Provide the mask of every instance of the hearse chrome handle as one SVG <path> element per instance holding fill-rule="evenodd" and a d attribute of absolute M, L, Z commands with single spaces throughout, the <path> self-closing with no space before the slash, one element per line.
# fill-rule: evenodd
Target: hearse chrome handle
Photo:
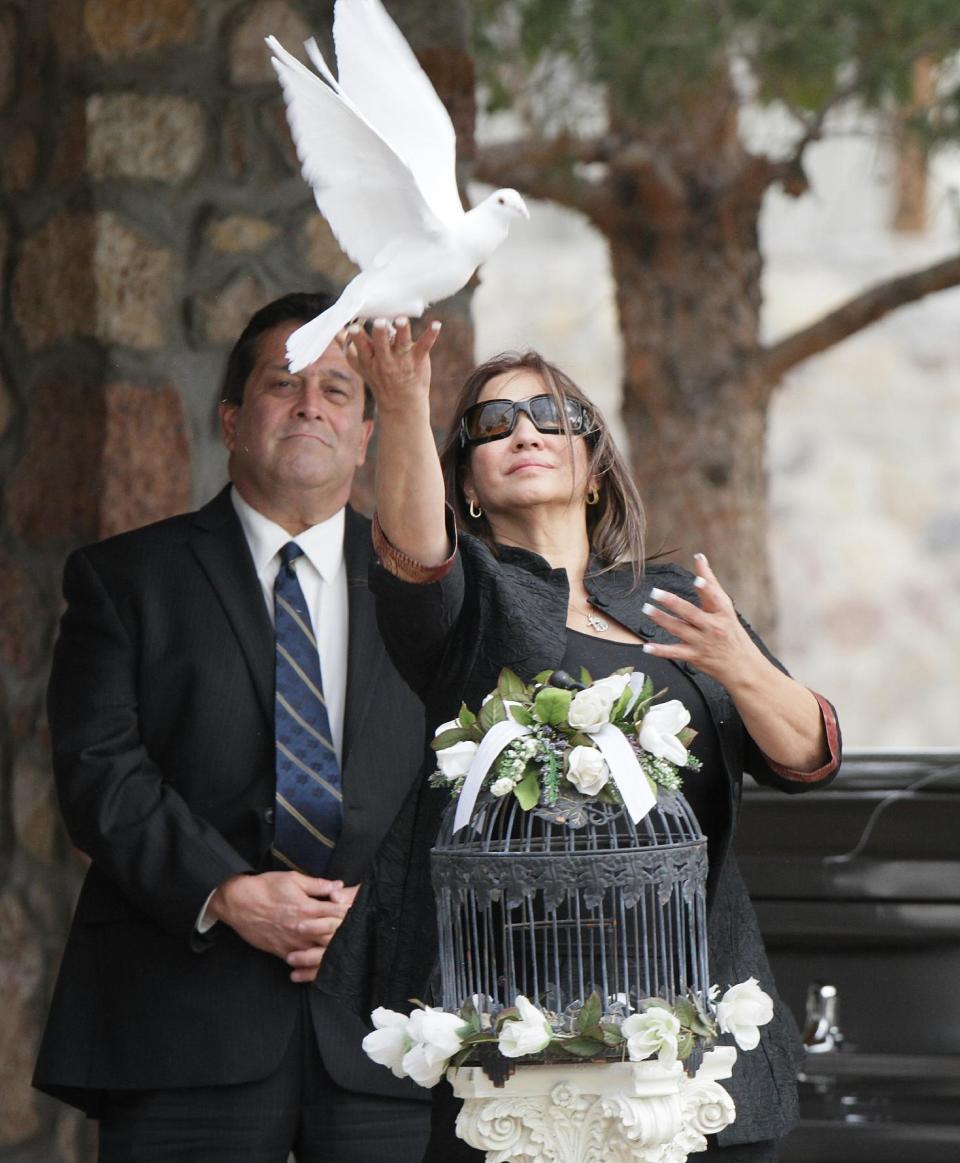
<path fill-rule="evenodd" d="M 813 981 L 808 987 L 806 1001 L 806 1022 L 803 1034 L 803 1040 L 808 1053 L 824 1053 L 838 1050 L 843 1040 L 843 1036 L 838 1025 L 839 1003 L 839 994 L 835 985 Z"/>

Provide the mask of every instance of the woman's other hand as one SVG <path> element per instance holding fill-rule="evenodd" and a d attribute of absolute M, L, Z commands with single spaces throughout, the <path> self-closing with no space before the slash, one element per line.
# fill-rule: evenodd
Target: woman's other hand
<path fill-rule="evenodd" d="M 670 592 L 654 588 L 650 594 L 652 601 L 644 605 L 643 610 L 654 622 L 678 640 L 675 644 L 648 643 L 643 650 L 656 656 L 687 662 L 724 685 L 732 694 L 741 683 L 749 679 L 759 663 L 766 667 L 771 665 L 754 643 L 740 621 L 731 599 L 721 586 L 703 554 L 696 554 L 694 559 L 696 574 L 695 584 L 700 592 L 700 606 Z"/>
<path fill-rule="evenodd" d="M 673 643 L 646 643 L 644 651 L 659 657 L 686 662 L 721 683 L 731 695 L 747 729 L 763 753 L 776 764 L 799 774 L 818 770 L 831 754 L 819 702 L 812 692 L 779 670 L 754 643 L 738 616 L 730 598 L 718 582 L 704 555 L 698 553 L 695 557 L 696 586 L 700 594 L 700 606 L 667 591 L 654 588 L 642 611 L 677 640 Z"/>

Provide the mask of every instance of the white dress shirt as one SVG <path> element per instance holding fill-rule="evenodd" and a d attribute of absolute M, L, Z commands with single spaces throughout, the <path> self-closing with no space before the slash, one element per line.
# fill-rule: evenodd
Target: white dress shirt
<path fill-rule="evenodd" d="M 274 583 L 280 567 L 279 550 L 293 540 L 305 554 L 293 564 L 305 599 L 318 646 L 324 694 L 335 751 L 341 764 L 347 675 L 348 621 L 347 580 L 343 549 L 345 518 L 343 508 L 323 523 L 311 527 L 294 537 L 248 504 L 234 485 L 231 491 L 231 500 L 244 532 L 271 621 L 274 617 Z"/>
<path fill-rule="evenodd" d="M 303 551 L 303 556 L 295 560 L 294 566 L 307 606 L 318 647 L 324 695 L 335 752 L 341 766 L 346 692 L 348 641 L 348 606 L 346 569 L 343 550 L 345 517 L 343 508 L 323 523 L 311 527 L 295 537 L 252 507 L 233 486 L 230 497 L 242 527 L 262 590 L 270 619 L 274 620 L 274 583 L 280 567 L 279 550 L 292 539 Z M 215 922 L 206 917 L 209 896 L 198 918 L 197 931 L 206 933 Z"/>

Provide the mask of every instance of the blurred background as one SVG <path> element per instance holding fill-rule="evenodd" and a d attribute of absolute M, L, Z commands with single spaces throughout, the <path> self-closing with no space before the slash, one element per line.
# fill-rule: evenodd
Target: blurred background
<path fill-rule="evenodd" d="M 838 704 L 848 746 L 931 752 L 936 766 L 960 748 L 956 703 L 960 694 L 960 151 L 960 8 L 942 0 L 385 0 L 449 108 L 457 129 L 463 191 L 474 201 L 486 183 L 518 187 L 533 211 L 467 291 L 434 312 L 446 322 L 436 367 L 436 430 L 442 431 L 452 393 L 473 361 L 507 348 L 534 346 L 571 373 L 613 421 L 649 506 L 650 548 L 685 563 L 702 548 L 740 607 L 797 675 Z M 273 33 L 292 51 L 314 34 L 329 57 L 330 0 L 0 0 L 0 1014 L 0 1160 L 85 1160 L 90 1140 L 78 1119 L 28 1089 L 36 1044 L 82 865 L 57 822 L 42 701 L 58 614 L 61 564 L 71 547 L 204 503 L 226 479 L 215 408 L 224 356 L 252 311 L 292 288 L 339 288 L 352 274 L 300 177 L 262 36 Z M 876 803 L 932 769 L 863 776 L 863 806 L 837 832 L 838 851 L 854 846 Z M 956 795 L 931 802 L 935 818 L 957 809 Z M 938 932 L 956 949 L 960 928 L 949 918 Z M 809 826 L 830 834 L 827 807 Z M 355 500 L 369 505 L 369 474 Z"/>

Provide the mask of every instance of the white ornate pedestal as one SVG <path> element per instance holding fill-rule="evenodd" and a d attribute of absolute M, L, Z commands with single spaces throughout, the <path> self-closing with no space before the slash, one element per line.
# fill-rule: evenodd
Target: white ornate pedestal
<path fill-rule="evenodd" d="M 679 1063 L 667 1070 L 658 1061 L 520 1066 L 502 1088 L 496 1088 L 479 1067 L 460 1067 L 447 1072 L 456 1095 L 465 1101 L 457 1122 L 457 1135 L 470 1145 L 486 1152 L 486 1163 L 683 1163 L 689 1154 L 707 1149 L 704 1135 L 718 1132 L 735 1120 L 734 1102 L 717 1080 L 729 1077 L 737 1054 L 732 1048 L 721 1047 L 708 1051 L 696 1076 L 688 1079 Z"/>

